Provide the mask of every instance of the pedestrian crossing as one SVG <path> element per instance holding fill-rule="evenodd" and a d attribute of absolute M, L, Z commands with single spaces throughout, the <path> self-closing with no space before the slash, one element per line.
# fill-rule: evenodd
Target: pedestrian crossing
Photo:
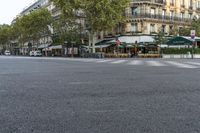
<path fill-rule="evenodd" d="M 200 68 L 200 60 L 199 62 L 184 60 L 186 61 L 175 60 L 169 61 L 171 60 L 151 60 L 135 59 L 130 60 L 122 59 L 80 59 L 76 61 L 91 63 L 101 63 L 108 64 L 119 65 L 121 64 L 131 66 L 139 66 L 156 67 L 172 67 L 181 68 L 196 69 Z M 75 58 L 74 60 L 76 60 Z"/>
<path fill-rule="evenodd" d="M 46 60 L 53 60 L 68 61 L 72 61 L 88 63 L 106 64 L 117 65 L 125 65 L 135 67 L 141 67 L 139 66 L 148 67 L 166 67 L 183 68 L 192 69 L 196 69 L 200 68 L 200 60 L 191 60 L 187 59 L 183 60 L 176 59 L 178 60 L 173 60 L 155 59 L 118 59 L 101 59 L 83 58 L 63 58 L 55 57 L 57 58 L 49 57 L 37 57 L 39 58 L 31 57 L 13 57 L 1 56 L 0 59 L 23 59 Z"/>

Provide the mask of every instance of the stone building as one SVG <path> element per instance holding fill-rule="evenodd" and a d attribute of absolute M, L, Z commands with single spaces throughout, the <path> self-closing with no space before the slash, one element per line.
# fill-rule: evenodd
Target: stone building
<path fill-rule="evenodd" d="M 169 35 L 172 30 L 176 27 L 179 31 L 182 27 L 187 27 L 191 25 L 191 21 L 194 19 L 198 19 L 200 14 L 200 0 L 131 0 L 130 4 L 130 8 L 127 9 L 126 14 L 128 18 L 127 25 L 126 23 L 125 30 L 126 34 L 146 34 L 150 35 L 158 33 L 160 31 L 162 31 L 166 33 L 166 35 Z"/>

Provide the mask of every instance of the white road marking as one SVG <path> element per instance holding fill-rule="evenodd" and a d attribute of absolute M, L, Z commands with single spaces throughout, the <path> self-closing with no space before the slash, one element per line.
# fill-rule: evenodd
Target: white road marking
<path fill-rule="evenodd" d="M 146 64 L 150 66 L 167 66 L 167 65 L 162 63 L 158 61 L 146 61 Z"/>
<path fill-rule="evenodd" d="M 97 63 L 101 63 L 113 61 L 113 60 L 106 59 L 104 60 L 105 59 L 96 61 Z"/>
<path fill-rule="evenodd" d="M 128 60 L 116 60 L 118 61 L 109 62 L 113 64 L 118 64 L 126 62 Z"/>
<path fill-rule="evenodd" d="M 180 63 L 172 61 L 166 61 L 166 63 L 167 63 L 174 66 L 181 68 L 199 68 L 196 66 L 190 65 L 182 63 Z"/>
<path fill-rule="evenodd" d="M 142 65 L 143 63 L 143 61 L 139 60 L 136 60 L 132 61 L 126 64 L 133 65 Z"/>
<path fill-rule="evenodd" d="M 200 66 L 200 63 L 198 62 L 185 62 L 192 65 L 195 65 Z"/>
<path fill-rule="evenodd" d="M 95 62 L 97 60 L 95 59 L 84 59 L 80 61 L 84 62 Z"/>

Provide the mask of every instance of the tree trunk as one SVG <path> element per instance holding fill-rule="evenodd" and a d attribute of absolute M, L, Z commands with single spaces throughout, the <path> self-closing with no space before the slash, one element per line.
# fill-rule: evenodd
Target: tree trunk
<path fill-rule="evenodd" d="M 92 40 L 91 33 L 89 33 L 89 43 L 88 48 L 88 52 L 91 53 L 91 48 Z"/>
<path fill-rule="evenodd" d="M 92 35 L 92 53 L 96 53 L 95 45 L 96 43 L 96 33 L 95 31 Z"/>

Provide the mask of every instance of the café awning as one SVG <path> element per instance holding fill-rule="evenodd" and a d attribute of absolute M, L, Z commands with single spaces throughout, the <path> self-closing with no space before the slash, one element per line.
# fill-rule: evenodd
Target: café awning
<path fill-rule="evenodd" d="M 192 45 L 192 43 L 193 43 L 191 39 L 187 37 L 178 36 L 176 37 L 175 37 L 171 39 L 167 42 L 167 45 L 170 45 L 168 46 L 173 45 Z"/>

